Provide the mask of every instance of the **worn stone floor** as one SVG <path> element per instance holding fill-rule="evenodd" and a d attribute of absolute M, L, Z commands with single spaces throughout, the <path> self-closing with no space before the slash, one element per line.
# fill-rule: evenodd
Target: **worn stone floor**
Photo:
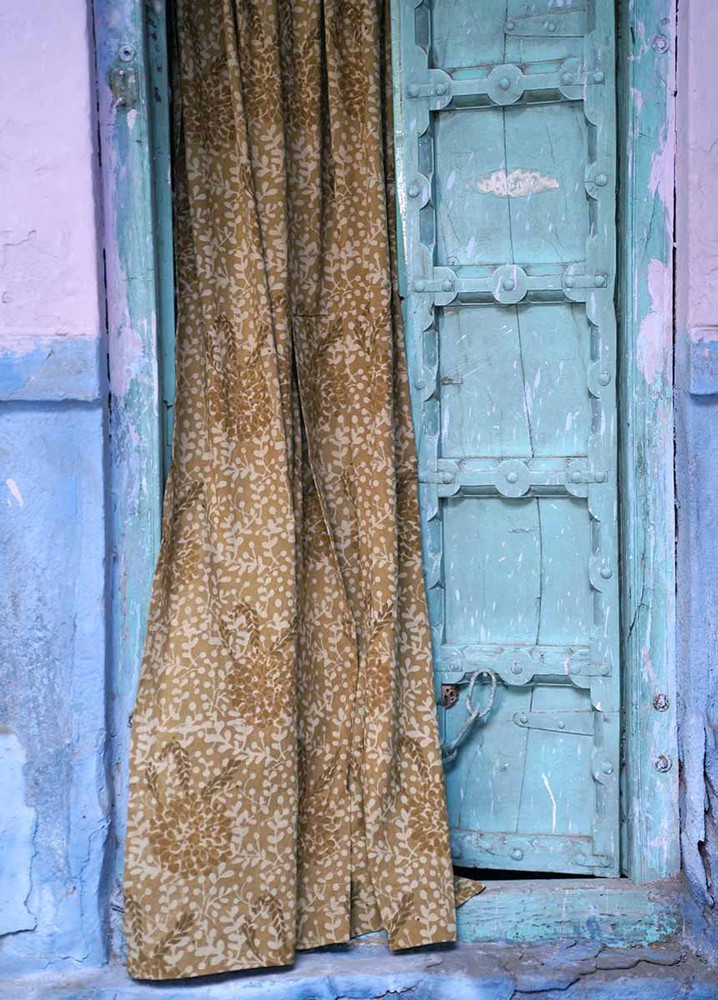
<path fill-rule="evenodd" d="M 0 1000 L 215 1000 L 387 1000 L 404 997 L 408 1000 L 718 1000 L 718 972 L 680 944 L 614 949 L 589 941 L 566 941 L 537 946 L 461 944 L 393 955 L 378 941 L 302 954 L 292 968 L 159 984 L 139 984 L 128 978 L 122 967 L 109 967 L 94 973 L 80 972 L 74 977 L 41 977 L 0 984 Z"/>

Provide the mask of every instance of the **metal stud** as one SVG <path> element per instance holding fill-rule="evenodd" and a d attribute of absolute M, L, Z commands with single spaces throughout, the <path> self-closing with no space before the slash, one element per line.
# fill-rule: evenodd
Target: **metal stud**
<path fill-rule="evenodd" d="M 563 730 L 566 728 L 566 724 L 564 720 L 559 720 L 557 723 L 558 729 Z"/>
<path fill-rule="evenodd" d="M 605 287 L 607 282 L 607 278 L 606 274 L 602 273 L 597 273 L 594 278 L 594 283 L 596 287 Z"/>
<path fill-rule="evenodd" d="M 552 33 L 556 31 L 556 23 L 552 21 L 544 21 L 544 27 L 548 32 Z"/>
<path fill-rule="evenodd" d="M 417 97 L 419 94 L 419 86 L 416 84 L 410 84 L 408 88 L 408 92 L 411 97 Z"/>
<path fill-rule="evenodd" d="M 672 764 L 671 758 L 666 755 L 659 755 L 654 762 L 655 769 L 661 773 L 665 773 L 671 770 Z"/>
<path fill-rule="evenodd" d="M 441 82 L 436 84 L 434 90 L 437 95 L 442 96 L 447 93 L 447 86 L 445 82 Z"/>
<path fill-rule="evenodd" d="M 653 700 L 653 706 L 656 711 L 664 712 L 668 710 L 670 702 L 667 695 L 663 693 L 657 693 Z"/>
<path fill-rule="evenodd" d="M 603 761 L 601 765 L 601 769 L 605 774 L 609 775 L 613 773 L 614 769 L 613 764 L 609 761 Z"/>
<path fill-rule="evenodd" d="M 418 292 L 423 292 L 426 287 L 426 282 L 422 280 L 418 280 L 414 282 L 414 290 Z"/>
<path fill-rule="evenodd" d="M 444 279 L 442 282 L 441 287 L 444 292 L 450 292 L 453 288 L 453 282 L 449 279 Z"/>
<path fill-rule="evenodd" d="M 600 674 L 604 676 L 608 676 L 610 673 L 610 666 L 607 664 L 602 664 L 600 668 Z"/>
<path fill-rule="evenodd" d="M 515 22 L 511 20 L 508 20 L 505 25 L 505 30 L 510 32 L 514 30 L 515 28 Z"/>
<path fill-rule="evenodd" d="M 598 381 L 601 386 L 606 386 L 610 383 L 611 379 L 610 373 L 606 372 L 601 372 L 598 376 Z"/>
<path fill-rule="evenodd" d="M 600 187 L 604 187 L 608 183 L 608 179 L 607 175 L 603 173 L 600 173 L 596 176 L 595 181 L 596 185 Z"/>
<path fill-rule="evenodd" d="M 571 288 L 575 287 L 575 278 L 571 276 L 569 276 L 565 278 L 565 283 L 566 287 Z"/>
<path fill-rule="evenodd" d="M 420 195 L 420 190 L 418 186 L 414 184 L 409 187 L 407 192 L 410 198 L 416 198 Z"/>
<path fill-rule="evenodd" d="M 570 478 L 571 482 L 575 483 L 579 483 L 582 481 L 582 477 L 581 472 L 577 470 L 570 473 Z"/>
<path fill-rule="evenodd" d="M 441 480 L 446 485 L 453 483 L 454 479 L 453 473 L 448 472 L 442 473 Z"/>
<path fill-rule="evenodd" d="M 502 280 L 502 287 L 507 291 L 513 291 L 516 287 L 516 282 L 513 278 L 507 277 Z"/>
<path fill-rule="evenodd" d="M 526 713 L 521 713 L 519 716 L 519 721 L 520 723 L 525 725 L 528 721 L 528 717 Z"/>
<path fill-rule="evenodd" d="M 612 568 L 605 566 L 600 569 L 600 574 L 603 579 L 607 580 L 611 578 L 613 574 Z"/>
<path fill-rule="evenodd" d="M 595 481 L 598 483 L 602 483 L 606 482 L 607 478 L 606 472 L 598 472 L 595 476 Z"/>
<path fill-rule="evenodd" d="M 514 848 L 511 852 L 511 858 L 516 861 L 521 861 L 524 855 L 522 850 L 518 848 Z"/>
<path fill-rule="evenodd" d="M 510 471 L 506 476 L 506 480 L 510 483 L 516 483 L 518 480 L 518 473 L 515 471 Z"/>
<path fill-rule="evenodd" d="M 499 82 L 499 86 L 502 90 L 507 91 L 509 90 L 511 84 L 509 79 L 506 77 L 502 77 Z"/>
<path fill-rule="evenodd" d="M 605 80 L 605 75 L 601 70 L 594 72 L 593 77 L 594 83 L 598 84 L 602 84 Z"/>

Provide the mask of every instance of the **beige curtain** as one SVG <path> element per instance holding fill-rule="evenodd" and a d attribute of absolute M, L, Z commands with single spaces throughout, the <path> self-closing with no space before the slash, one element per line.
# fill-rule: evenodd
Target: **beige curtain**
<path fill-rule="evenodd" d="M 384 927 L 394 949 L 454 939 L 455 902 L 436 729 L 429 636 L 422 579 L 414 452 L 393 271 L 385 13 L 382 0 L 181 0 L 178 7 L 177 177 L 178 389 L 174 461 L 165 503 L 162 551 L 155 581 L 141 684 L 133 724 L 130 806 L 125 875 L 129 969 L 138 978 L 163 979 L 290 963 L 295 953 Z"/>

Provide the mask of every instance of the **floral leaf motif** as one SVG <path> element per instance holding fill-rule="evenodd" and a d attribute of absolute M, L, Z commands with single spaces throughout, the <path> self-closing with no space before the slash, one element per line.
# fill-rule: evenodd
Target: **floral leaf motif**
<path fill-rule="evenodd" d="M 165 957 L 170 948 L 182 942 L 188 935 L 194 926 L 195 920 L 195 916 L 188 912 L 184 912 L 178 917 L 173 926 L 160 940 L 153 952 L 153 958 L 157 959 L 161 959 Z"/>
<path fill-rule="evenodd" d="M 387 935 L 390 943 L 395 939 L 400 929 L 401 930 L 411 913 L 414 894 L 412 890 L 403 894 L 394 913 L 387 923 L 386 928 Z"/>
<path fill-rule="evenodd" d="M 191 767 L 188 754 L 184 748 L 176 740 L 172 740 L 162 751 L 161 758 L 165 759 L 171 756 L 174 760 L 180 786 L 184 795 L 188 797 L 190 793 L 191 771 Z"/>
<path fill-rule="evenodd" d="M 204 789 L 201 794 L 202 799 L 206 801 L 210 801 L 223 790 L 233 784 L 240 771 L 241 763 L 239 760 L 233 760 L 228 763 L 220 774 L 211 780 Z"/>

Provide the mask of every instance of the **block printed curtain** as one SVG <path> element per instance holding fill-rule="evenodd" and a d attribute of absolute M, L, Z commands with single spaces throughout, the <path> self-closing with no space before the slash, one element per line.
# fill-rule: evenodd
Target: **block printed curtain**
<path fill-rule="evenodd" d="M 179 57 L 176 102 L 176 236 L 178 315 L 178 392 L 173 466 L 165 500 L 162 548 L 154 586 L 140 689 L 134 716 L 125 883 L 129 970 L 137 978 L 162 979 L 292 963 L 294 953 L 384 927 L 394 950 L 455 938 L 455 901 L 437 737 L 428 624 L 423 590 L 414 452 L 399 315 L 393 291 L 387 73 L 388 43 L 383 0 L 180 0 L 177 12 Z"/>

